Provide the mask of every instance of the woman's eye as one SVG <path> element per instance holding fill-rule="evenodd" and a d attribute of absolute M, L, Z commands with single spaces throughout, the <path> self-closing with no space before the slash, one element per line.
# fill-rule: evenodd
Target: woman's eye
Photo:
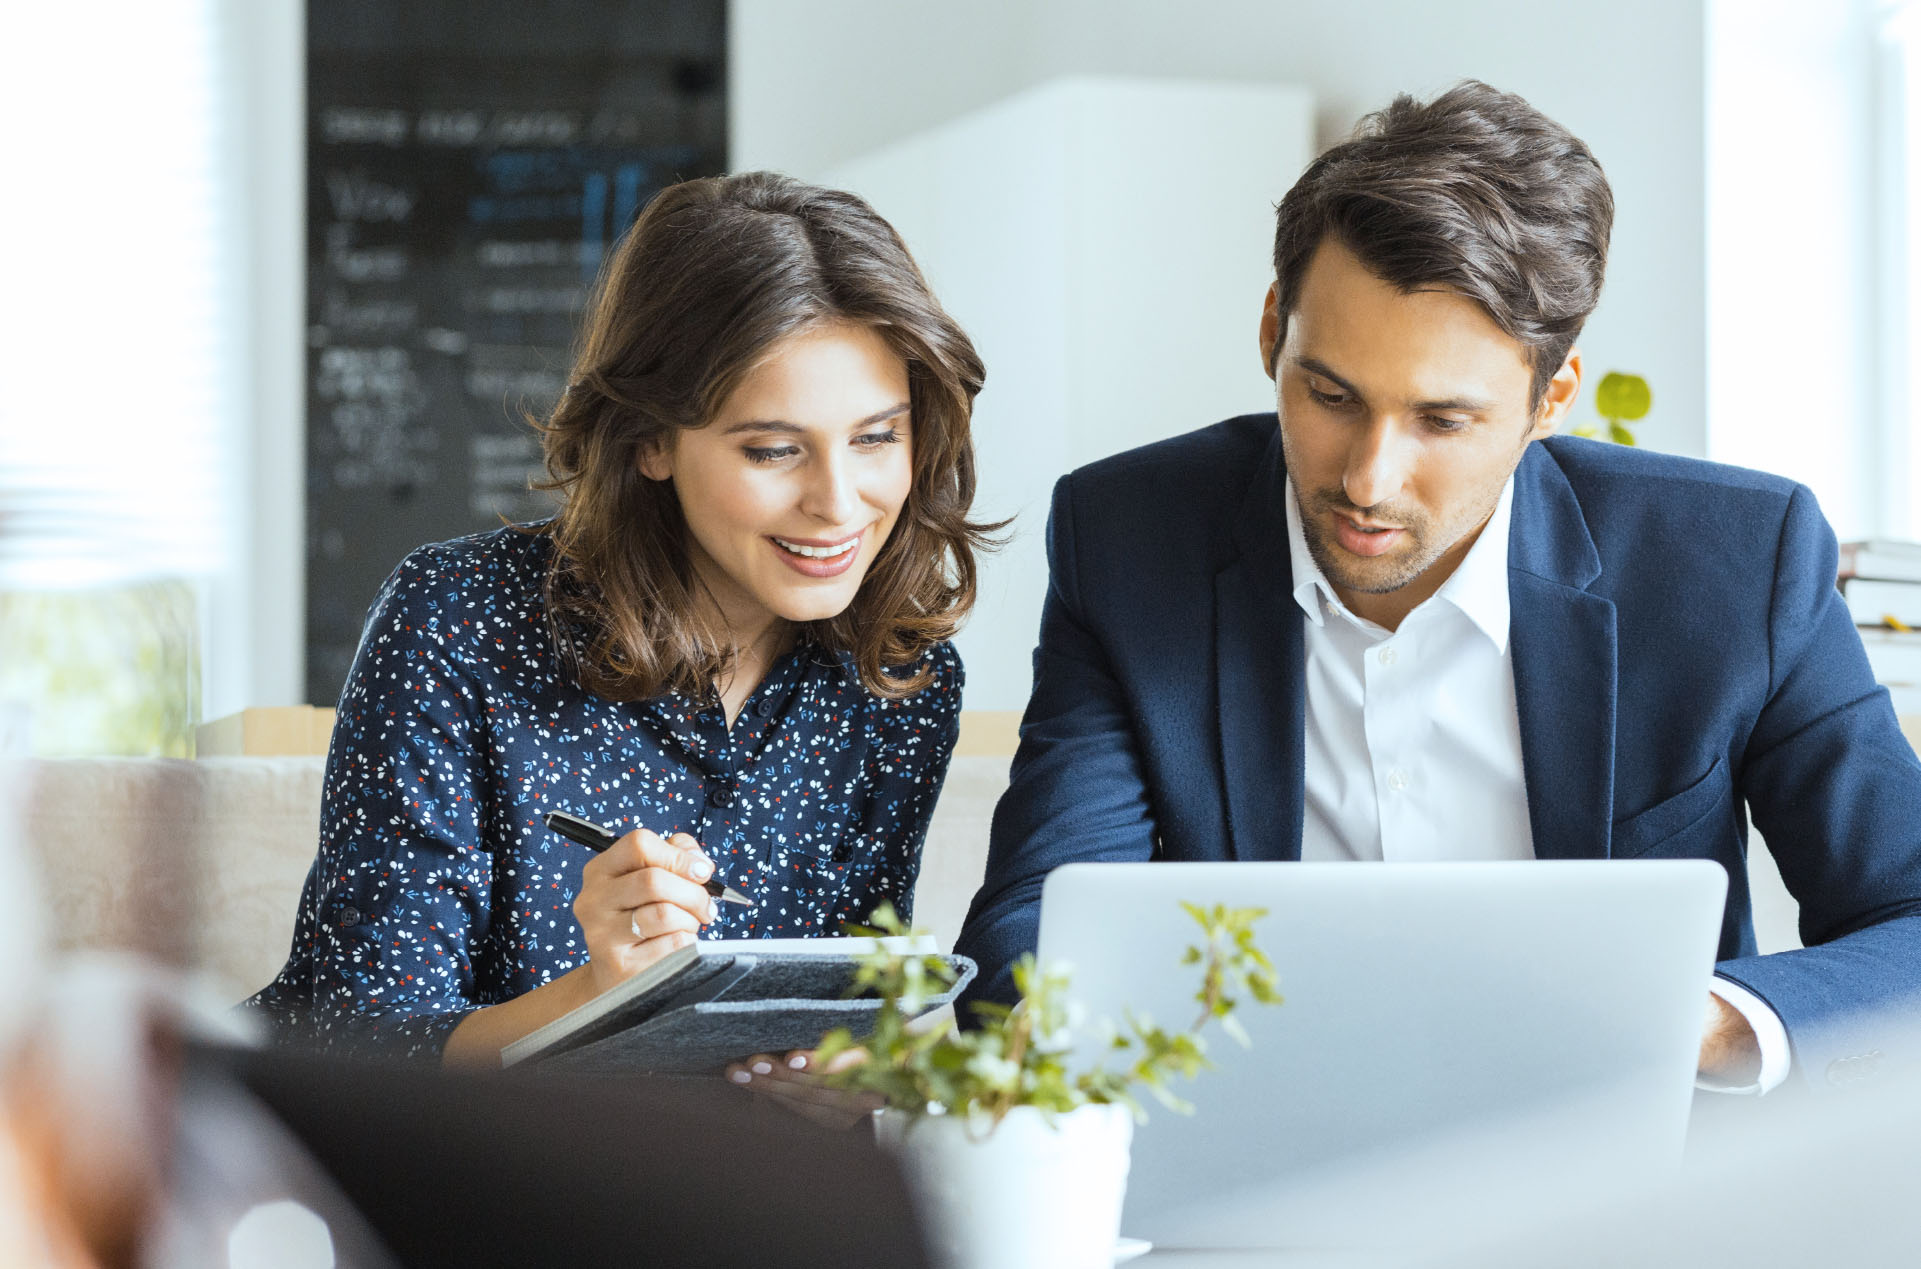
<path fill-rule="evenodd" d="M 883 431 L 865 434 L 855 438 L 855 444 L 860 447 L 873 449 L 885 445 L 897 443 L 903 439 L 900 433 L 895 428 L 889 428 Z"/>
<path fill-rule="evenodd" d="M 775 462 L 793 455 L 799 452 L 797 448 L 792 446 L 768 447 L 751 447 L 744 447 L 744 452 L 751 462 L 762 464 Z"/>

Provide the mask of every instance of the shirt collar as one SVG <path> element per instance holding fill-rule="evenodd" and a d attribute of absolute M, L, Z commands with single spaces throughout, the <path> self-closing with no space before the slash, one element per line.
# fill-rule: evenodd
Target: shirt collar
<path fill-rule="evenodd" d="M 1510 627 L 1510 601 L 1508 567 L 1513 490 L 1512 475 L 1504 485 L 1492 515 L 1454 574 L 1444 583 L 1436 597 L 1453 604 L 1482 630 L 1500 653 L 1506 653 Z"/>
<path fill-rule="evenodd" d="M 1451 604 L 1481 629 L 1502 655 L 1506 652 L 1510 622 L 1510 603 L 1507 574 L 1514 480 L 1510 477 L 1503 487 L 1492 515 L 1457 569 L 1428 603 L 1438 600 Z M 1285 486 L 1285 512 L 1290 560 L 1295 584 L 1291 594 L 1315 627 L 1324 624 L 1323 603 L 1357 623 L 1361 620 L 1348 612 L 1307 548 L 1297 496 L 1290 475 Z"/>
<path fill-rule="evenodd" d="M 1284 497 L 1286 526 L 1292 577 L 1294 581 L 1292 595 L 1311 623 L 1317 627 L 1323 625 L 1322 599 L 1339 610 L 1342 606 L 1307 548 L 1297 495 L 1290 476 L 1285 479 Z"/>

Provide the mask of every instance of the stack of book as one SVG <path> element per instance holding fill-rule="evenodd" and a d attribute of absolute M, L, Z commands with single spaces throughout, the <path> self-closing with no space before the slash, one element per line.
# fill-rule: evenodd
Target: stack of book
<path fill-rule="evenodd" d="M 1839 585 L 1860 633 L 1877 680 L 1890 689 L 1898 714 L 1921 714 L 1921 542 L 1875 539 L 1842 545 L 1840 556 Z"/>

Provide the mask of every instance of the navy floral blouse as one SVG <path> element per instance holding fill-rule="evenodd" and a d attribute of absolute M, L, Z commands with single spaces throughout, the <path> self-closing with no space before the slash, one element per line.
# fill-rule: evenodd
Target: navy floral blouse
<path fill-rule="evenodd" d="M 595 697 L 569 676 L 553 646 L 541 593 L 551 542 L 507 528 L 414 550 L 389 579 L 372 608 L 340 704 L 325 775 L 318 855 L 303 889 L 290 959 L 276 980 L 249 1001 L 285 1030 L 331 1048 L 373 1047 L 436 1055 L 467 1012 L 513 998 L 586 962 L 588 949 L 571 909 L 590 852 L 547 831 L 543 815 L 562 809 L 614 828 L 691 833 L 750 906 L 724 904 L 703 938 L 740 939 L 834 934 L 887 900 L 909 915 L 922 844 L 957 734 L 963 671 L 951 644 L 932 649 L 933 683 L 907 700 L 878 699 L 862 687 L 850 659 L 804 643 L 774 665 L 729 729 L 719 701 L 672 694 L 633 704 Z"/>

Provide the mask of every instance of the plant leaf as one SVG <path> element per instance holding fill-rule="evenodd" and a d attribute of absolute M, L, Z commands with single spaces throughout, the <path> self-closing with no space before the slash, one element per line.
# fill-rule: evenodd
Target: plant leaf
<path fill-rule="evenodd" d="M 1642 376 L 1620 372 L 1610 372 L 1603 376 L 1596 389 L 1595 404 L 1596 412 L 1602 417 L 1614 422 L 1639 420 L 1650 412 L 1652 401 L 1651 388 Z"/>

